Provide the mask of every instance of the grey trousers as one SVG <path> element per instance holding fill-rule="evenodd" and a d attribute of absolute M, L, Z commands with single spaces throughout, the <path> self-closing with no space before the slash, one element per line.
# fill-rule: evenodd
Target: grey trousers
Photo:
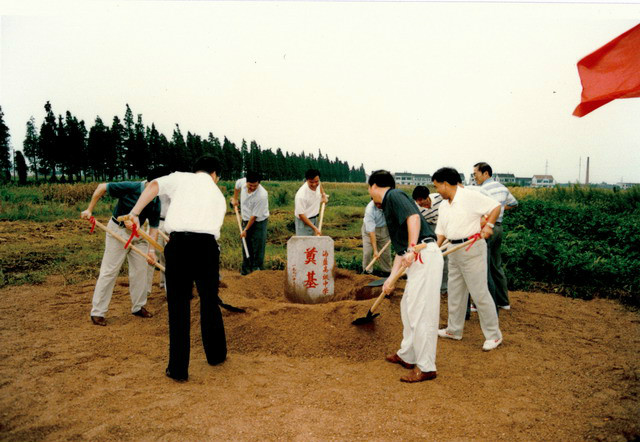
<path fill-rule="evenodd" d="M 296 216 L 294 217 L 295 223 L 295 232 L 296 236 L 314 236 L 315 232 L 308 226 Z M 317 215 L 309 219 L 314 226 L 318 227 L 318 217 Z"/>
<path fill-rule="evenodd" d="M 148 265 L 145 258 L 128 249 L 124 249 L 123 244 L 106 232 L 105 247 L 99 275 L 93 295 L 91 315 L 104 317 L 107 311 L 118 275 L 126 257 L 128 261 L 129 273 L 129 289 L 132 305 L 131 310 L 132 314 L 138 311 L 147 303 L 148 277 Z M 106 227 L 125 239 L 129 239 L 130 233 L 126 228 L 121 227 L 111 219 Z M 148 244 L 140 238 L 135 240 L 131 243 L 146 253 L 148 249 Z"/>
<path fill-rule="evenodd" d="M 361 230 L 363 241 L 363 256 L 362 267 L 364 271 L 371 261 L 373 256 L 373 246 L 369 234 L 364 231 L 364 224 Z M 378 251 L 382 250 L 382 249 L 389 240 L 389 232 L 387 226 L 376 227 L 375 231 L 376 239 L 376 243 Z M 391 251 L 389 246 L 387 248 L 376 262 L 382 271 L 387 272 L 391 272 Z"/>
<path fill-rule="evenodd" d="M 487 249 L 485 240 L 477 240 L 468 251 L 464 248 L 449 255 L 448 308 L 448 321 L 447 332 L 457 336 L 462 337 L 465 321 L 465 314 L 469 293 L 477 309 L 481 327 L 486 340 L 498 339 L 503 338 L 498 323 L 496 307 L 487 285 Z"/>
<path fill-rule="evenodd" d="M 503 233 L 502 225 L 496 224 L 493 230 L 493 234 L 487 241 L 489 272 L 493 285 L 491 293 L 494 299 L 496 306 L 506 306 L 510 304 L 508 293 L 507 282 L 502 263 L 501 253 L 500 251 Z"/>
<path fill-rule="evenodd" d="M 241 273 L 245 275 L 254 271 L 263 269 L 267 234 L 267 228 L 268 218 L 260 222 L 255 221 L 247 233 L 246 238 L 247 247 L 249 251 L 249 259 L 247 257 L 243 246 L 242 253 L 243 259 Z M 248 224 L 247 220 L 242 222 L 243 229 Z"/>

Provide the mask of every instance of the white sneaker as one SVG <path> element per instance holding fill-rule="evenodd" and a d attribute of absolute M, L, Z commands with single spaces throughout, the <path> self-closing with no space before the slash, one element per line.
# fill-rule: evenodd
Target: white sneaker
<path fill-rule="evenodd" d="M 499 306 L 499 308 L 505 310 L 509 310 L 511 309 L 510 305 L 506 305 L 504 306 Z"/>
<path fill-rule="evenodd" d="M 460 340 L 463 338 L 460 336 L 456 336 L 448 332 L 447 333 L 447 329 L 439 329 L 438 331 L 438 335 L 439 337 L 451 339 L 456 340 Z"/>
<path fill-rule="evenodd" d="M 483 347 L 482 347 L 484 351 L 489 351 L 494 349 L 498 347 L 498 346 L 502 344 L 503 340 L 502 338 L 498 339 L 492 340 L 487 340 L 484 342 Z"/>
<path fill-rule="evenodd" d="M 470 311 L 473 312 L 477 312 L 477 309 L 475 305 L 473 304 L 471 304 L 470 307 Z"/>

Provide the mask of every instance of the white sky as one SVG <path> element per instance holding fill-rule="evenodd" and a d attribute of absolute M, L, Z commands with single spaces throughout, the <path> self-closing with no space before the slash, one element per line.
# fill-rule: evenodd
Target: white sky
<path fill-rule="evenodd" d="M 468 175 L 474 163 L 485 160 L 498 172 L 527 176 L 544 173 L 546 160 L 549 172 L 560 182 L 577 181 L 581 156 L 583 181 L 587 155 L 591 159 L 590 182 L 640 182 L 640 98 L 616 100 L 580 119 L 571 115 L 580 98 L 581 87 L 576 67 L 578 60 L 640 22 L 640 3 L 350 2 L 74 1 L 10 1 L 0 3 L 0 102 L 15 148 L 22 148 L 26 123 L 33 114 L 39 129 L 44 117 L 44 104 L 49 99 L 57 116 L 69 110 L 91 127 L 98 114 L 109 126 L 114 115 L 123 117 L 126 103 L 150 126 L 152 122 L 170 139 L 175 122 L 186 132 L 230 138 L 239 147 L 243 138 L 267 148 L 330 154 L 368 171 L 383 168 L 396 172 L 432 173 L 441 166 L 452 166 Z"/>

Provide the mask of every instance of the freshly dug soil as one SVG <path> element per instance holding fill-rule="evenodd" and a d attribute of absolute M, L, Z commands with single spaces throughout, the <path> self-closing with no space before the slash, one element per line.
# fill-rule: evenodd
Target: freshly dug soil
<path fill-rule="evenodd" d="M 356 301 L 357 291 L 374 277 L 339 271 L 333 302 L 310 305 L 289 303 L 283 296 L 284 272 L 262 271 L 244 277 L 232 272 L 223 272 L 222 301 L 248 310 L 245 314 L 223 311 L 229 348 L 228 361 L 214 368 L 206 364 L 201 344 L 198 297 L 192 301 L 192 346 L 189 382 L 177 383 L 164 376 L 168 343 L 166 302 L 163 291 L 156 285 L 146 307 L 156 315 L 148 320 L 131 315 L 127 279 L 119 278 L 104 328 L 92 325 L 88 316 L 95 280 L 66 286 L 62 277 L 50 277 L 44 285 L 11 287 L 0 290 L 0 434 L 3 441 L 160 441 L 275 440 L 320 441 L 328 440 L 521 441 L 630 441 L 640 436 L 640 314 L 609 300 L 581 301 L 543 293 L 511 292 L 512 310 L 499 313 L 505 344 L 492 352 L 482 352 L 483 337 L 475 313 L 467 323 L 463 341 L 439 341 L 437 380 L 407 385 L 398 381 L 406 369 L 383 361 L 384 356 L 397 350 L 402 336 L 399 308 L 401 290 L 380 305 L 381 316 L 367 326 L 353 326 L 350 321 L 365 314 L 373 301 Z M 446 323 L 446 295 L 441 302 L 441 325 Z"/>

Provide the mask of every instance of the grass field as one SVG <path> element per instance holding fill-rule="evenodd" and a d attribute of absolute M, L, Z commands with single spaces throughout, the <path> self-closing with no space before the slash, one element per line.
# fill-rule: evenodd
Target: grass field
<path fill-rule="evenodd" d="M 620 192 L 575 187 L 552 189 L 512 188 L 513 195 L 520 201 L 519 208 L 508 213 L 504 220 L 503 258 L 511 289 L 529 289 L 540 287 L 570 296 L 585 298 L 600 296 L 616 298 L 632 304 L 638 304 L 640 285 L 640 233 L 636 230 L 640 223 L 640 190 L 636 188 Z M 8 185 L 0 188 L 0 285 L 36 283 L 51 274 L 62 274 L 70 281 L 97 277 L 102 251 L 102 234 L 88 236 L 88 223 L 79 219 L 80 212 L 85 209 L 96 183 L 54 184 L 21 187 Z M 326 183 L 325 188 L 331 199 L 325 213 L 323 232 L 334 239 L 336 262 L 339 267 L 357 270 L 361 268 L 362 255 L 360 230 L 364 208 L 369 200 L 366 183 Z M 269 194 L 271 215 L 268 226 L 268 241 L 265 264 L 268 269 L 283 269 L 286 265 L 286 242 L 294 234 L 293 201 L 300 182 L 263 182 Z M 241 262 L 241 245 L 233 212 L 229 209 L 221 233 L 221 264 L 223 268 L 239 270 Z M 107 220 L 115 201 L 105 196 L 93 212 L 98 219 Z M 227 198 L 233 194 L 233 182 L 221 182 L 220 187 Z"/>

